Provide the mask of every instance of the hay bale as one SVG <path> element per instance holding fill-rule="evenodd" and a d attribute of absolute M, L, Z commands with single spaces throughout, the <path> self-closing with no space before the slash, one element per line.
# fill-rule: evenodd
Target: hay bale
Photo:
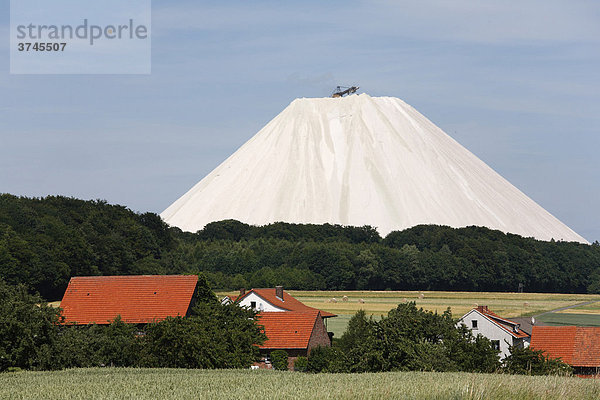
<path fill-rule="evenodd" d="M 348 302 L 348 296 L 344 295 L 342 299 L 343 302 Z"/>
<path fill-rule="evenodd" d="M 358 302 L 362 304 L 366 303 L 365 302 L 365 300 L 361 298 L 362 299 L 358 299 Z"/>
<path fill-rule="evenodd" d="M 337 299 L 336 298 L 332 298 L 331 301 L 333 303 L 337 303 Z"/>
<path fill-rule="evenodd" d="M 422 292 L 419 296 L 419 299 L 423 299 L 425 296 Z"/>

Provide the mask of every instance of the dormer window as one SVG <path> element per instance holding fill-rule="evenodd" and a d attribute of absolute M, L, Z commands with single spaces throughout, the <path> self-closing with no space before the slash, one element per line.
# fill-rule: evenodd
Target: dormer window
<path fill-rule="evenodd" d="M 256 309 L 256 301 L 251 301 L 251 302 L 250 304 L 252 309 Z"/>
<path fill-rule="evenodd" d="M 478 322 L 479 321 L 475 320 L 470 321 L 472 322 L 472 329 L 478 329 Z"/>

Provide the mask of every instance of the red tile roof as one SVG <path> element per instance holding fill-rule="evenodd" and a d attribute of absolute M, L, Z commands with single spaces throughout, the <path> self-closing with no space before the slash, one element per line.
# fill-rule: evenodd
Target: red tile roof
<path fill-rule="evenodd" d="M 487 306 L 479 306 L 474 309 L 486 316 L 492 320 L 495 324 L 504 330 L 509 333 L 514 337 L 519 338 L 525 338 L 530 336 L 525 332 L 519 329 L 518 332 L 514 332 L 514 327 L 520 325 L 515 322 L 501 317 L 493 312 L 489 310 Z"/>
<path fill-rule="evenodd" d="M 578 327 L 575 339 L 575 350 L 573 356 L 573 365 L 577 366 L 592 367 L 600 366 L 600 328 L 596 327 Z"/>
<path fill-rule="evenodd" d="M 129 323 L 147 323 L 164 319 L 168 316 L 185 316 L 193 296 L 198 279 L 196 275 L 176 275 L 162 276 L 114 276 L 72 277 L 61 303 L 62 314 L 65 318 L 65 323 L 87 324 L 91 323 L 104 324 L 111 323 L 119 314 L 123 321 Z"/>
<path fill-rule="evenodd" d="M 309 312 L 296 312 L 292 311 L 288 312 L 263 312 L 258 315 L 258 324 L 264 326 L 264 331 L 268 339 L 260 348 L 267 349 L 306 349 L 319 315 L 319 310 Z"/>
<path fill-rule="evenodd" d="M 530 347 L 535 350 L 542 350 L 549 358 L 560 358 L 568 364 L 572 364 L 575 338 L 577 327 L 573 326 L 533 326 Z"/>
<path fill-rule="evenodd" d="M 307 306 L 289 294 L 285 291 L 283 291 L 283 301 L 276 296 L 276 288 L 267 288 L 265 289 L 252 289 L 241 296 L 235 297 L 229 297 L 234 301 L 238 301 L 253 292 L 271 304 L 275 306 L 289 311 L 304 312 L 312 313 L 318 310 L 321 314 L 322 318 L 334 317 L 338 315 Z"/>
<path fill-rule="evenodd" d="M 532 331 L 531 348 L 537 350 L 542 350 L 549 358 L 560 358 L 566 363 L 572 366 L 583 367 L 600 367 L 600 327 L 553 326 L 534 326 Z"/>

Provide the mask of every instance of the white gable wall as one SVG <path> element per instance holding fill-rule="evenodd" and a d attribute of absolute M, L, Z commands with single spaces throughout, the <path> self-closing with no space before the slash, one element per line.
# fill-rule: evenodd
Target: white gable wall
<path fill-rule="evenodd" d="M 259 311 L 272 312 L 281 312 L 288 311 L 279 307 L 275 306 L 256 294 L 255 292 L 250 292 L 241 300 L 239 304 L 243 307 L 252 308 L 252 302 L 255 302 L 255 309 Z"/>
<path fill-rule="evenodd" d="M 468 328 L 471 329 L 474 335 L 480 334 L 490 340 L 500 340 L 500 358 L 501 360 L 510 355 L 509 346 L 514 345 L 514 337 L 509 333 L 491 321 L 486 317 L 477 311 L 475 310 L 471 310 L 460 319 L 458 323 L 463 324 Z M 477 321 L 477 328 L 473 329 L 472 322 L 473 320 Z"/>

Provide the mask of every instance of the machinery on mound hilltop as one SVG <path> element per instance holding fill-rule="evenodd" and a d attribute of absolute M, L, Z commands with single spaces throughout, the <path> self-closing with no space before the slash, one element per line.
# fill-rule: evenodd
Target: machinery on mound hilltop
<path fill-rule="evenodd" d="M 332 98 L 336 98 L 341 97 L 355 93 L 359 88 L 360 87 L 353 86 L 349 87 L 337 86 L 335 90 L 333 92 L 331 96 Z"/>

